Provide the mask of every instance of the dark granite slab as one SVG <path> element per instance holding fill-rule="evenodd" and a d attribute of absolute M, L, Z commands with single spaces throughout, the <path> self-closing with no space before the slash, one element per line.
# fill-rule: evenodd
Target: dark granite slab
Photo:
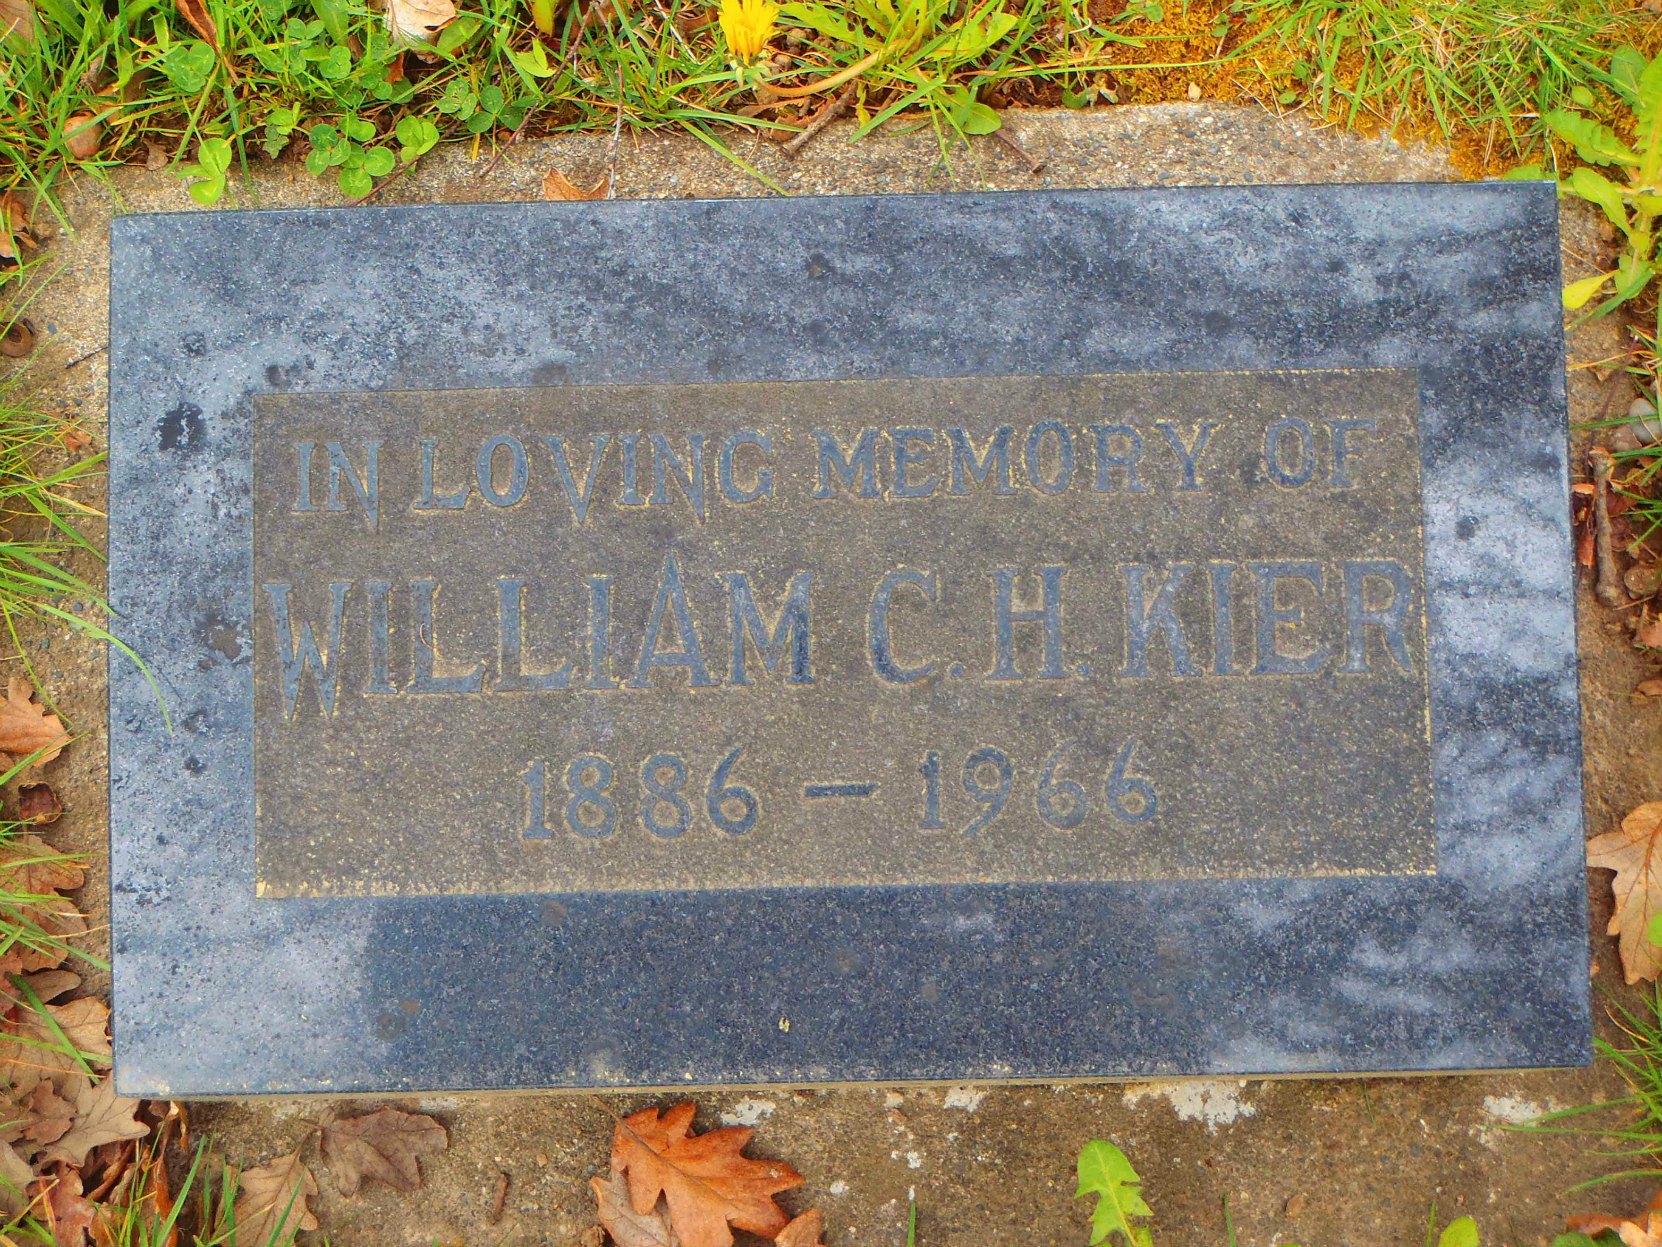
<path fill-rule="evenodd" d="M 123 1093 L 153 1095 L 1438 1070 L 1576 1064 L 1590 1057 L 1580 773 L 1555 197 L 1550 185 L 1502 183 L 196 213 L 117 220 L 111 294 L 112 589 L 120 635 L 148 659 L 175 720 L 170 734 L 140 674 L 111 662 L 116 1074 Z"/>

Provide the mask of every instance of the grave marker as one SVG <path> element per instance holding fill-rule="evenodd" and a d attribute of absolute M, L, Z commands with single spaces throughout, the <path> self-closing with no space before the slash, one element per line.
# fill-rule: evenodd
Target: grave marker
<path fill-rule="evenodd" d="M 177 723 L 170 736 L 141 677 L 112 663 L 117 1078 L 126 1093 L 166 1094 L 1444 1069 L 1582 1062 L 1589 1047 L 1576 691 L 1555 208 L 1550 186 L 1490 184 L 537 205 L 138 217 L 116 222 L 112 287 L 112 592 L 124 636 L 153 664 Z"/>

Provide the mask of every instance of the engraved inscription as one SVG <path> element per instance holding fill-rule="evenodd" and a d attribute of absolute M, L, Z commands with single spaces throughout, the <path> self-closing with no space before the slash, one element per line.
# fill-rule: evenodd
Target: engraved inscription
<path fill-rule="evenodd" d="M 262 396 L 256 399 L 254 566 L 256 875 L 260 895 L 375 895 L 1419 873 L 1435 870 L 1416 386 L 1411 370 L 1285 373 L 1133 374 Z"/>

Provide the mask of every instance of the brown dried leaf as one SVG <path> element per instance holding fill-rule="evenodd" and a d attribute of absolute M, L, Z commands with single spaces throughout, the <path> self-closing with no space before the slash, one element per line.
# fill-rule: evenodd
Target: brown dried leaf
<path fill-rule="evenodd" d="M 318 1229 L 318 1222 L 306 1203 L 319 1192 L 317 1182 L 296 1151 L 255 1168 L 242 1171 L 238 1177 L 239 1191 L 232 1210 L 239 1240 L 256 1245 L 280 1240 L 287 1231 Z"/>
<path fill-rule="evenodd" d="M 143 1137 L 149 1133 L 149 1127 L 135 1119 L 140 1101 L 116 1096 L 113 1079 L 107 1078 L 89 1089 L 82 1090 L 75 1101 L 76 1120 L 71 1130 L 52 1146 L 47 1155 L 78 1166 L 84 1164 L 88 1151 L 105 1143 Z"/>
<path fill-rule="evenodd" d="M 78 988 L 82 981 L 80 976 L 68 970 L 52 969 L 33 974 L 22 976 L 23 981 L 42 1003 L 49 1002 Z"/>
<path fill-rule="evenodd" d="M 40 837 L 32 834 L 25 834 L 14 838 L 0 847 L 0 889 L 19 895 L 48 896 L 55 891 L 72 891 L 82 887 L 85 875 L 85 867 L 80 860 L 58 851 Z"/>
<path fill-rule="evenodd" d="M 394 38 L 409 43 L 432 43 L 438 32 L 457 17 L 457 9 L 453 0 L 386 0 L 388 28 Z"/>
<path fill-rule="evenodd" d="M 1636 645 L 1648 648 L 1662 648 L 1662 614 L 1654 614 L 1644 609 L 1635 631 L 1634 640 Z"/>
<path fill-rule="evenodd" d="M 62 132 L 65 144 L 71 156 L 79 161 L 89 159 L 96 154 L 102 143 L 104 126 L 100 118 L 89 112 L 81 112 L 69 116 L 62 125 Z"/>
<path fill-rule="evenodd" d="M 113 1057 L 108 1029 L 109 1008 L 96 998 L 86 997 L 60 1005 L 47 1005 L 46 1009 L 77 1051 L 90 1063 L 108 1065 Z"/>
<path fill-rule="evenodd" d="M 58 716 L 47 713 L 44 707 L 32 700 L 34 690 L 26 680 L 13 675 L 8 684 L 7 698 L 0 704 L 0 751 L 19 759 L 41 752 L 31 765 L 45 765 L 56 758 L 67 741 L 67 735 Z"/>
<path fill-rule="evenodd" d="M 36 35 L 35 9 L 32 0 L 0 0 L 0 41 L 13 37 L 23 42 L 32 42 Z"/>
<path fill-rule="evenodd" d="M 1615 1231 L 1624 1247 L 1662 1247 L 1662 1214 L 1654 1211 L 1645 1215 L 1644 1223 L 1629 1219 L 1593 1214 L 1584 1214 L 1567 1218 L 1566 1229 L 1571 1233 L 1581 1233 L 1593 1238 L 1607 1231 Z"/>
<path fill-rule="evenodd" d="M 17 821 L 39 825 L 54 822 L 61 816 L 64 807 L 55 790 L 47 783 L 23 784 L 17 791 Z"/>
<path fill-rule="evenodd" d="M 53 1143 L 62 1138 L 70 1129 L 75 1115 L 74 1106 L 58 1095 L 51 1082 L 42 1081 L 36 1085 L 21 1108 L 25 1115 L 21 1137 L 37 1147 Z"/>
<path fill-rule="evenodd" d="M 48 1184 L 38 1188 L 45 1193 L 44 1210 L 57 1247 L 83 1247 L 87 1240 L 87 1233 L 96 1217 L 96 1208 L 82 1197 L 83 1188 L 80 1174 L 68 1166 L 59 1164 Z"/>
<path fill-rule="evenodd" d="M 218 32 L 204 0 L 176 0 L 178 10 L 196 33 L 218 53 L 220 49 Z"/>
<path fill-rule="evenodd" d="M 741 1155 L 753 1132 L 745 1127 L 722 1127 L 697 1136 L 688 1133 L 697 1108 L 686 1101 L 660 1117 L 657 1107 L 639 1111 L 619 1123 L 614 1140 L 612 1168 L 627 1178 L 631 1204 L 636 1213 L 644 1215 L 653 1209 L 661 1195 L 667 1200 L 671 1225 L 686 1247 L 730 1247 L 733 1240 L 728 1224 L 771 1238 L 788 1224 L 789 1218 L 770 1196 L 804 1181 L 796 1171 L 782 1162 L 749 1159 Z"/>
<path fill-rule="evenodd" d="M 627 1182 L 615 1171 L 606 1179 L 592 1178 L 590 1182 L 597 1199 L 597 1218 L 617 1247 L 679 1247 L 679 1241 L 669 1223 L 667 1207 L 660 1202 L 647 1214 L 636 1213 L 630 1204 Z"/>
<path fill-rule="evenodd" d="M 1662 697 L 1662 678 L 1653 678 L 1641 681 L 1636 687 L 1636 693 L 1645 697 L 1655 698 Z"/>
<path fill-rule="evenodd" d="M 446 1150 L 448 1139 L 444 1127 L 433 1118 L 388 1108 L 356 1118 L 338 1119 L 326 1115 L 321 1127 L 321 1153 L 334 1181 L 345 1196 L 355 1195 L 364 1178 L 373 1178 L 401 1191 L 411 1192 L 419 1188 L 422 1178 L 417 1157 Z"/>
<path fill-rule="evenodd" d="M 33 1178 L 32 1167 L 8 1144 L 0 1142 L 0 1212 L 8 1218 L 18 1217 L 30 1203 L 28 1188 Z"/>
<path fill-rule="evenodd" d="M 775 1238 L 776 1247 L 824 1247 L 823 1241 L 824 1221 L 823 1215 L 818 1209 L 811 1209 L 791 1220 Z"/>
<path fill-rule="evenodd" d="M 1612 887 L 1616 904 L 1606 933 L 1620 936 L 1619 951 L 1627 984 L 1655 979 L 1662 968 L 1662 946 L 1652 942 L 1646 933 L 1652 916 L 1662 912 L 1662 853 L 1657 839 L 1662 832 L 1662 801 L 1641 804 L 1624 818 L 1620 829 L 1597 836 L 1588 842 L 1588 867 L 1616 871 Z"/>
<path fill-rule="evenodd" d="M 587 191 L 578 188 L 557 168 L 551 167 L 544 177 L 542 185 L 542 195 L 545 200 L 566 201 L 592 201 L 606 198 L 611 188 L 611 173 L 607 173 Z"/>
<path fill-rule="evenodd" d="M 36 242 L 28 227 L 29 219 L 28 209 L 23 200 L 14 190 L 0 194 L 0 259 L 16 260 L 19 256 L 19 249 L 33 246 Z M 4 21 L 4 11 L 7 0 L 0 0 L 0 22 Z"/>

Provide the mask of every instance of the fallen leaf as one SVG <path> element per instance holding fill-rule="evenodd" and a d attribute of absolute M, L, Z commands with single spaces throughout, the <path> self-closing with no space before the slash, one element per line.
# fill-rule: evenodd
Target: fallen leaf
<path fill-rule="evenodd" d="M 410 43 L 431 43 L 439 32 L 457 16 L 457 9 L 453 0 L 387 0 L 387 18 L 389 30 L 395 38 Z"/>
<path fill-rule="evenodd" d="M 48 1186 L 42 1188 L 45 1194 L 44 1207 L 48 1224 L 57 1247 L 83 1247 L 87 1240 L 86 1235 L 96 1217 L 96 1209 L 82 1197 L 82 1179 L 78 1172 L 66 1165 L 59 1164 L 56 1168 Z"/>
<path fill-rule="evenodd" d="M 568 180 L 559 169 L 551 167 L 544 177 L 542 185 L 542 195 L 545 200 L 568 201 L 591 201 L 605 199 L 611 188 L 611 174 L 607 173 L 586 192 Z"/>
<path fill-rule="evenodd" d="M 56 821 L 63 811 L 63 806 L 55 790 L 47 783 L 21 785 L 17 795 L 17 820 L 24 823 L 45 824 Z"/>
<path fill-rule="evenodd" d="M 34 1176 L 31 1166 L 7 1143 L 0 1143 L 0 1212 L 8 1218 L 15 1218 L 21 1215 L 31 1202 L 28 1188 Z"/>
<path fill-rule="evenodd" d="M 1652 916 L 1662 912 L 1662 858 L 1657 841 L 1662 830 L 1662 801 L 1641 804 L 1623 819 L 1620 829 L 1597 836 L 1588 842 L 1588 867 L 1616 871 L 1612 887 L 1616 904 L 1606 933 L 1620 936 L 1619 951 L 1627 984 L 1656 978 L 1662 967 L 1662 946 L 1649 939 L 1648 930 Z"/>
<path fill-rule="evenodd" d="M 107 1078 L 80 1093 L 75 1102 L 76 1120 L 70 1131 L 49 1148 L 48 1156 L 79 1166 L 84 1164 L 88 1151 L 107 1142 L 144 1137 L 149 1133 L 149 1127 L 138 1121 L 135 1116 L 140 1101 L 116 1096 L 113 1079 Z"/>
<path fill-rule="evenodd" d="M 1662 614 L 1653 614 L 1645 609 L 1635 630 L 1634 641 L 1639 646 L 1649 648 L 1662 648 Z"/>
<path fill-rule="evenodd" d="M 32 42 L 36 34 L 35 12 L 32 0 L 0 0 L 0 40 L 14 36 L 22 42 Z"/>
<path fill-rule="evenodd" d="M 55 1004 L 46 1005 L 46 1010 L 76 1050 L 91 1063 L 109 1065 L 113 1057 L 108 1029 L 109 1008 L 100 1001 L 90 996 L 59 1005 Z"/>
<path fill-rule="evenodd" d="M 178 10 L 192 28 L 217 54 L 220 50 L 218 32 L 204 0 L 176 0 Z"/>
<path fill-rule="evenodd" d="M 334 1181 L 345 1196 L 355 1195 L 363 1179 L 374 1178 L 398 1190 L 409 1192 L 418 1189 L 422 1179 L 418 1161 L 419 1155 L 443 1151 L 449 1144 L 444 1127 L 433 1118 L 388 1108 L 358 1118 L 336 1119 L 327 1115 L 321 1126 L 321 1153 Z"/>
<path fill-rule="evenodd" d="M 69 1052 L 41 1015 L 33 1009 L 19 1009 L 16 1017 L 0 1027 L 0 1074 L 9 1085 L 9 1095 L 15 1101 L 22 1101 L 41 1083 L 51 1085 L 62 1098 L 74 1104 L 91 1085 L 87 1067 Z M 22 1128 L 18 1128 L 9 1138 L 19 1138 Z"/>
<path fill-rule="evenodd" d="M 49 1002 L 78 988 L 82 981 L 80 976 L 70 971 L 59 969 L 51 969 L 28 975 L 21 976 L 25 985 L 43 1002 Z"/>
<path fill-rule="evenodd" d="M 6 699 L 0 703 L 0 751 L 20 760 L 38 753 L 31 765 L 44 765 L 57 758 L 68 738 L 58 716 L 47 713 L 45 707 L 32 700 L 34 689 L 25 679 L 14 676 L 9 681 Z"/>
<path fill-rule="evenodd" d="M 770 1196 L 800 1184 L 803 1177 L 783 1162 L 748 1159 L 741 1154 L 754 1132 L 744 1127 L 722 1127 L 697 1136 L 688 1134 L 697 1107 L 689 1101 L 675 1106 L 661 1117 L 656 1107 L 639 1111 L 619 1123 L 614 1140 L 612 1167 L 627 1178 L 631 1205 L 638 1215 L 652 1211 L 661 1194 L 667 1201 L 671 1225 L 686 1247 L 729 1247 L 733 1240 L 728 1224 L 771 1238 L 787 1225 L 789 1218 Z"/>
<path fill-rule="evenodd" d="M 62 964 L 68 952 L 59 941 L 74 938 L 86 932 L 86 921 L 70 900 L 57 893 L 80 888 L 85 872 L 81 862 L 60 853 L 33 834 L 17 836 L 0 846 L 0 891 L 20 899 L 14 902 L 13 920 L 26 927 L 33 926 L 57 940 L 18 940 L 0 953 L 0 975 L 53 969 Z"/>
<path fill-rule="evenodd" d="M 92 113 L 82 112 L 69 116 L 63 123 L 62 130 L 64 141 L 71 156 L 78 160 L 88 159 L 97 153 L 102 142 L 103 122 Z"/>
<path fill-rule="evenodd" d="M 790 1221 L 778 1234 L 775 1239 L 776 1247 L 823 1247 L 824 1217 L 818 1209 L 811 1209 Z"/>
<path fill-rule="evenodd" d="M 660 1202 L 646 1214 L 636 1213 L 629 1201 L 628 1185 L 620 1174 L 614 1172 L 606 1179 L 592 1178 L 590 1182 L 598 1203 L 597 1218 L 617 1247 L 679 1247 L 679 1241 L 669 1223 L 667 1208 Z"/>
<path fill-rule="evenodd" d="M 1654 1211 L 1646 1215 L 1644 1225 L 1634 1220 L 1608 1216 L 1587 1214 L 1567 1218 L 1566 1227 L 1570 1233 L 1582 1233 L 1591 1238 L 1612 1230 L 1618 1235 L 1624 1247 L 1662 1247 L 1662 1214 Z"/>
<path fill-rule="evenodd" d="M 1653 678 L 1641 681 L 1636 687 L 1636 693 L 1642 696 L 1654 698 L 1662 696 L 1662 678 Z"/>
<path fill-rule="evenodd" d="M 93 443 L 92 436 L 80 428 L 71 426 L 64 429 L 61 436 L 65 449 L 72 454 L 77 454 L 89 448 Z"/>
<path fill-rule="evenodd" d="M 317 1230 L 318 1224 L 306 1201 L 318 1194 L 317 1182 L 296 1151 L 257 1167 L 242 1171 L 238 1176 L 239 1192 L 233 1206 L 233 1219 L 240 1241 L 255 1244 L 282 1241 L 288 1231 Z"/>
<path fill-rule="evenodd" d="M 18 260 L 20 247 L 33 247 L 35 241 L 28 228 L 29 213 L 22 199 L 14 190 L 0 194 L 0 259 Z M 0 21 L 4 20 L 3 14 L 6 0 L 0 0 Z"/>
<path fill-rule="evenodd" d="M 43 1081 L 35 1086 L 24 1104 L 19 1105 L 26 1115 L 21 1132 L 22 1138 L 39 1147 L 54 1143 L 63 1137 L 71 1127 L 75 1112 L 73 1106 L 59 1095 L 51 1082 Z"/>

